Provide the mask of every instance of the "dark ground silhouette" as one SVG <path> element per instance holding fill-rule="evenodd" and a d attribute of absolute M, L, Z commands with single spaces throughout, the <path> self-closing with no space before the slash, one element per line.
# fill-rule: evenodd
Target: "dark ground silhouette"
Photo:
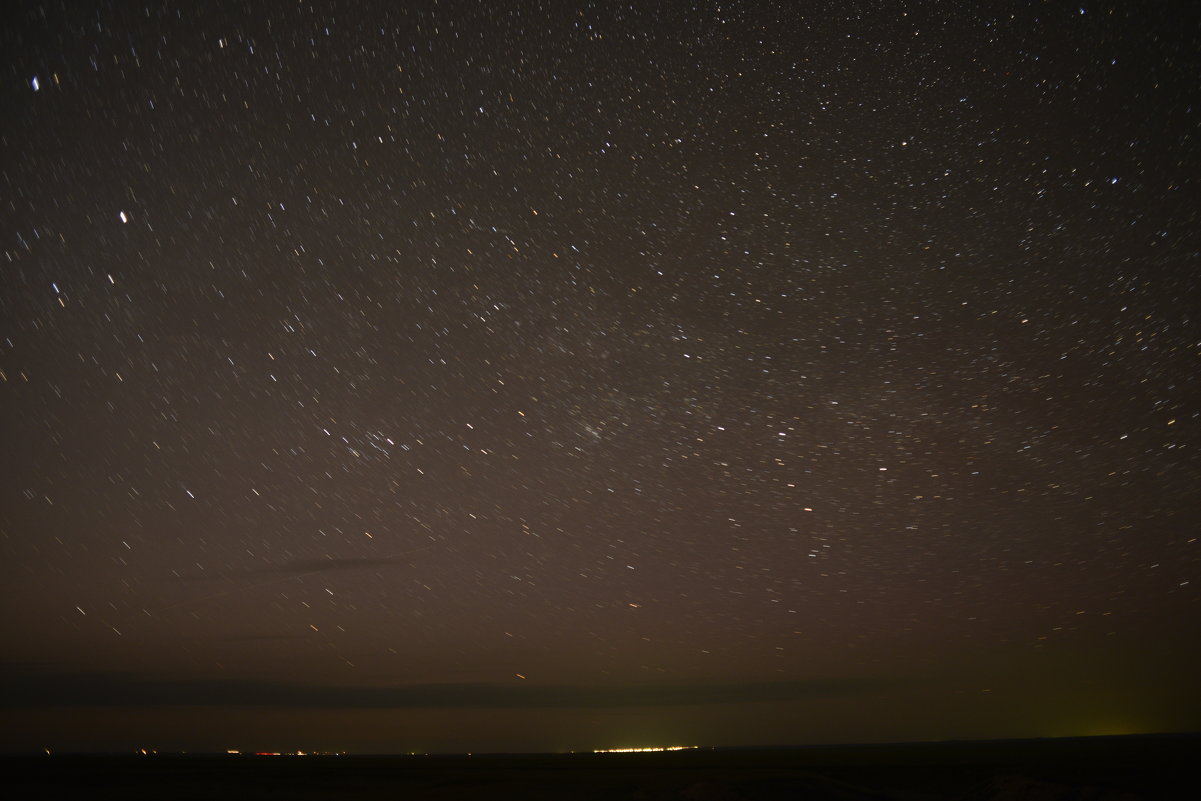
<path fill-rule="evenodd" d="M 1198 797 L 1192 761 L 1201 750 L 1199 734 L 1042 740 L 817 747 L 789 749 L 703 749 L 672 753 L 608 754 L 432 756 L 338 756 L 270 757 L 211 755 L 103 756 L 91 755 L 13 756 L 2 761 L 8 796 L 23 799 L 85 799 L 131 801 L 203 799 L 286 799 L 297 801 L 411 799 L 540 799 L 660 801 L 935 801 L 1120 801 Z"/>

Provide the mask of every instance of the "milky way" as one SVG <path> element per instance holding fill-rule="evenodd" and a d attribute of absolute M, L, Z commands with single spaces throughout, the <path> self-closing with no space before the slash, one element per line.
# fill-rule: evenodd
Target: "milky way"
<path fill-rule="evenodd" d="M 4 27 L 3 238 L 0 264 L 1 568 L 8 748 L 259 747 L 542 749 L 693 742 L 728 744 L 1021 736 L 1195 729 L 1199 723 L 1198 387 L 1198 23 L 1159 4 L 987 4 L 970 13 L 943 4 L 526 2 L 177 4 L 23 4 Z"/>

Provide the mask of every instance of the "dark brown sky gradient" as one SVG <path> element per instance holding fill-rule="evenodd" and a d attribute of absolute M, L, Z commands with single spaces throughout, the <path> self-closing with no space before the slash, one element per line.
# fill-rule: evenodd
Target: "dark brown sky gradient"
<path fill-rule="evenodd" d="M 1201 722 L 1198 543 L 1198 157 L 1201 27 L 1163 4 L 985 4 L 969 14 L 942 4 L 748 3 L 537 3 L 73 4 L 23 2 L 4 24 L 3 241 L 0 263 L 0 556 L 6 749 L 543 750 L 682 742 L 727 745 L 1196 730 Z"/>

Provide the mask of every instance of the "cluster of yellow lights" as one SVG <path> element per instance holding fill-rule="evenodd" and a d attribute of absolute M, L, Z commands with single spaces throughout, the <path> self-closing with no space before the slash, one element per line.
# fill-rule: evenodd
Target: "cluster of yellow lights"
<path fill-rule="evenodd" d="M 654 752 L 675 751 L 693 749 L 698 748 L 698 746 L 658 746 L 656 747 L 622 748 L 604 749 L 594 749 L 593 753 L 631 753 Z"/>
<path fill-rule="evenodd" d="M 342 755 L 346 752 L 308 752 L 297 750 L 298 751 L 276 752 L 245 752 L 230 749 L 224 753 L 233 755 L 270 756 L 319 756 Z"/>

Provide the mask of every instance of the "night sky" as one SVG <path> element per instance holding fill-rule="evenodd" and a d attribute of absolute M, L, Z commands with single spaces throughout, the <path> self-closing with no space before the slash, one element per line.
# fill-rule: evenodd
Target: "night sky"
<path fill-rule="evenodd" d="M 21 2 L 3 21 L 0 307 L 0 671 L 4 750 L 557 750 L 666 744 L 740 745 L 1106 734 L 1201 729 L 1200 435 L 1201 25 L 1173 3 L 903 3 L 799 2 Z"/>

